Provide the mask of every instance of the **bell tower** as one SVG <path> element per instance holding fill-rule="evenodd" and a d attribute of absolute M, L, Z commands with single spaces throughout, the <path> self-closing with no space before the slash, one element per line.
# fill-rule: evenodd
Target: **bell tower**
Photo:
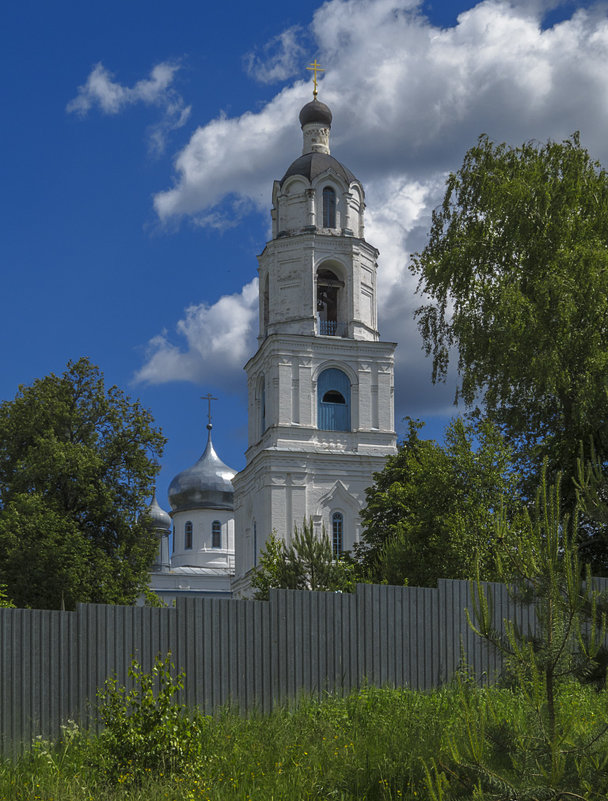
<path fill-rule="evenodd" d="M 316 83 L 314 99 L 303 107 L 299 117 L 303 135 L 303 152 L 272 187 L 272 237 L 259 257 L 259 349 L 245 366 L 248 378 L 248 443 L 246 467 L 234 477 L 235 497 L 236 574 L 233 589 L 236 594 L 248 594 L 248 576 L 272 530 L 288 542 L 303 520 L 311 517 L 320 536 L 324 526 L 337 555 L 351 549 L 360 536 L 360 513 L 373 473 L 382 469 L 387 456 L 396 453 L 393 392 L 394 343 L 379 341 L 376 294 L 377 250 L 364 239 L 364 189 L 356 177 L 330 154 L 331 110 L 316 99 Z"/>

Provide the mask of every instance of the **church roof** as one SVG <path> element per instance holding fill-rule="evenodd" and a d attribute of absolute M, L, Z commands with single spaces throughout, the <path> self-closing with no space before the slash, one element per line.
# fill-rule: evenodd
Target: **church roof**
<path fill-rule="evenodd" d="M 339 177 L 348 184 L 354 181 L 359 181 L 352 172 L 331 155 L 317 152 L 310 152 L 301 156 L 292 163 L 281 180 L 280 185 L 282 186 L 287 179 L 292 176 L 297 175 L 303 176 L 311 182 L 317 177 L 329 170 L 334 172 Z"/>
<path fill-rule="evenodd" d="M 179 473 L 171 482 L 168 492 L 169 500 L 173 513 L 196 509 L 233 510 L 233 498 L 234 490 L 231 480 L 236 472 L 221 461 L 214 448 L 211 439 L 211 425 L 208 425 L 209 434 L 206 448 L 199 460 L 191 467 Z"/>
<path fill-rule="evenodd" d="M 147 515 L 150 521 L 149 526 L 156 530 L 171 531 L 171 519 L 168 513 L 160 507 L 156 496 L 156 492 L 155 492 L 151 503 L 147 510 Z"/>

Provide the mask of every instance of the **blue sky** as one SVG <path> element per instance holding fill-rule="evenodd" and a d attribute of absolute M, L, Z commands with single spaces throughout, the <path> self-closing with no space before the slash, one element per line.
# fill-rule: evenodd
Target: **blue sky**
<path fill-rule="evenodd" d="M 605 4 L 535 2 L 417 2 L 413 0 L 331 0 L 326 3 L 107 2 L 102 5 L 24 0 L 4 9 L 0 45 L 3 73 L 1 290 L 0 295 L 0 399 L 14 398 L 18 385 L 64 369 L 67 361 L 85 355 L 102 368 L 107 380 L 142 400 L 169 438 L 159 482 L 159 501 L 166 507 L 166 489 L 173 475 L 194 462 L 204 446 L 205 404 L 198 398 L 210 391 L 221 399 L 214 408 L 215 444 L 223 459 L 237 470 L 244 466 L 246 404 L 243 365 L 255 348 L 257 256 L 267 240 L 272 183 L 300 153 L 299 109 L 311 94 L 307 65 L 315 56 L 326 68 L 319 95 L 333 110 L 332 152 L 364 182 L 367 193 L 367 239 L 380 249 L 379 283 L 381 336 L 399 343 L 396 382 L 396 418 L 409 414 L 428 420 L 430 433 L 437 434 L 450 412 L 455 383 L 433 388 L 412 315 L 420 300 L 406 266 L 410 254 L 424 245 L 432 208 L 440 201 L 446 170 L 455 169 L 480 133 L 516 144 L 527 139 L 563 138 L 577 129 L 593 156 L 608 163 L 608 14 Z"/>

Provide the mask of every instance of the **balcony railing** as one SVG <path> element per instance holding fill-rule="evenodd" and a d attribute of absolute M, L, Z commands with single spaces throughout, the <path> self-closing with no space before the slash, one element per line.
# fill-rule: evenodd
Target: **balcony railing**
<path fill-rule="evenodd" d="M 318 320 L 317 330 L 319 335 L 332 336 L 338 336 L 343 337 L 347 335 L 347 324 L 330 320 Z"/>
<path fill-rule="evenodd" d="M 334 431 L 350 431 L 350 409 L 348 404 L 340 404 L 319 402 L 318 407 L 318 418 L 317 422 L 319 430 Z"/>

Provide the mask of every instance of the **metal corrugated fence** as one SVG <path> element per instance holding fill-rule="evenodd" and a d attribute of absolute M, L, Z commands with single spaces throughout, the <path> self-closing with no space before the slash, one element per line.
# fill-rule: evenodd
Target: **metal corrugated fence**
<path fill-rule="evenodd" d="M 0 609 L 0 754 L 20 753 L 36 736 L 53 739 L 60 735 L 60 725 L 70 718 L 82 726 L 96 727 L 95 698 L 107 677 L 115 675 L 119 683 L 129 685 L 128 668 L 135 657 L 148 672 L 157 656 L 170 652 L 177 670 L 186 672 L 182 701 L 210 712 L 229 702 L 244 710 L 269 711 L 273 706 L 304 693 L 347 692 L 365 683 L 431 689 L 452 677 L 463 656 L 477 675 L 493 676 L 501 668 L 498 656 L 468 626 L 464 609 L 471 606 L 468 581 L 440 581 L 437 589 L 366 585 L 359 585 L 355 594 L 271 590 L 270 602 L 197 598 L 178 599 L 176 607 L 160 609 L 82 604 L 76 612 Z M 516 608 L 502 584 L 488 584 L 498 628 L 504 619 L 517 619 L 524 627 L 532 623 L 532 610 Z M 608 580 L 600 580 L 601 589 L 608 587 Z"/>

